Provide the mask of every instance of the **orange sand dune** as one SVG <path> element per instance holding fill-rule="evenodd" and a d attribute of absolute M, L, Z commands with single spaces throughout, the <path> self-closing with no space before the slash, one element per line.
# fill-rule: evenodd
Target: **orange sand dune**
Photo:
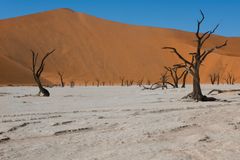
<path fill-rule="evenodd" d="M 119 77 L 124 77 L 129 80 L 138 80 L 144 78 L 144 80 L 157 81 L 160 75 L 163 71 L 163 66 L 171 65 L 179 61 L 176 56 L 161 48 L 165 46 L 174 46 L 187 57 L 187 53 L 191 52 L 195 50 L 194 33 L 186 32 L 170 29 L 166 29 L 128 25 L 105 20 L 66 9 L 59 9 L 57 10 L 4 20 L 0 20 L 0 84 L 4 85 L 11 84 L 20 84 L 24 85 L 33 84 L 31 72 L 31 49 L 37 52 L 41 55 L 52 49 L 56 49 L 56 52 L 50 56 L 47 62 L 45 72 L 42 77 L 51 83 L 59 83 L 57 72 L 60 71 L 64 73 L 65 81 L 68 82 L 72 80 L 80 84 L 87 80 L 90 84 L 97 79 L 107 82 L 121 83 Z M 227 47 L 210 56 L 201 68 L 202 82 L 209 82 L 209 74 L 215 72 L 220 72 L 223 76 L 230 72 L 234 73 L 240 80 L 240 72 L 238 72 L 238 65 L 240 61 L 240 38 L 233 38 L 218 36 L 214 36 L 206 47 L 210 47 L 223 42 L 228 38 L 229 42 Z"/>

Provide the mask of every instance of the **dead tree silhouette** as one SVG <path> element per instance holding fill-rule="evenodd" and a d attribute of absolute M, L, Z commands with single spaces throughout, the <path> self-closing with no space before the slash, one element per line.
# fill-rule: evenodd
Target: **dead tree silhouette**
<path fill-rule="evenodd" d="M 168 71 L 169 70 L 165 71 L 165 72 L 161 74 L 160 81 L 156 82 L 151 85 L 152 84 L 147 84 L 151 86 L 149 87 L 147 87 L 143 85 L 143 90 L 154 90 L 159 88 L 166 89 L 168 88 L 167 85 L 168 84 L 174 87 L 174 85 L 167 80 L 169 80 Z"/>
<path fill-rule="evenodd" d="M 60 79 L 61 85 L 61 87 L 64 87 L 65 85 L 63 78 L 63 73 L 59 72 L 58 73 Z"/>
<path fill-rule="evenodd" d="M 140 88 L 142 86 L 144 79 L 143 77 L 142 80 L 141 78 L 138 82 L 137 80 L 137 84 Z"/>
<path fill-rule="evenodd" d="M 126 86 L 129 86 L 129 80 L 126 80 L 125 83 Z"/>
<path fill-rule="evenodd" d="M 191 93 L 184 97 L 185 98 L 189 98 L 193 99 L 197 101 L 213 101 L 217 99 L 211 97 L 207 97 L 202 94 L 202 92 L 200 84 L 200 75 L 199 71 L 201 65 L 208 56 L 215 51 L 227 45 L 227 41 L 220 45 L 218 45 L 208 49 L 203 48 L 204 45 L 207 40 L 211 37 L 218 27 L 220 25 L 216 25 L 216 26 L 213 30 L 205 32 L 206 33 L 200 33 L 200 29 L 205 17 L 202 11 L 200 11 L 202 17 L 197 23 L 197 30 L 195 34 L 197 43 L 196 52 L 190 53 L 191 57 L 191 61 L 188 60 L 184 57 L 182 55 L 176 48 L 172 47 L 166 47 L 162 48 L 165 49 L 169 50 L 178 56 L 178 58 L 182 60 L 186 66 L 186 68 L 193 77 L 193 90 Z"/>
<path fill-rule="evenodd" d="M 105 83 L 107 82 L 103 81 L 102 84 L 102 86 L 105 86 Z"/>
<path fill-rule="evenodd" d="M 210 74 L 209 77 L 212 85 L 214 85 L 216 82 L 219 86 L 220 80 L 220 74 L 218 73 L 212 73 L 214 74 Z"/>
<path fill-rule="evenodd" d="M 100 81 L 97 77 L 95 80 L 96 80 L 97 86 L 98 88 L 100 85 Z"/>
<path fill-rule="evenodd" d="M 134 82 L 134 80 L 130 80 L 129 82 L 129 86 L 132 86 Z"/>
<path fill-rule="evenodd" d="M 151 81 L 149 80 L 148 79 L 146 84 L 148 85 L 151 85 Z"/>
<path fill-rule="evenodd" d="M 89 81 L 88 80 L 84 80 L 84 85 L 87 86 Z"/>
<path fill-rule="evenodd" d="M 234 85 L 236 81 L 236 76 L 235 78 L 234 74 L 230 73 L 228 73 L 226 78 L 225 79 L 226 83 L 232 85 Z"/>
<path fill-rule="evenodd" d="M 73 88 L 75 86 L 75 82 L 72 80 L 70 83 L 70 87 Z"/>
<path fill-rule="evenodd" d="M 55 49 L 51 51 L 45 54 L 45 55 L 42 59 L 39 67 L 37 68 L 36 69 L 37 65 L 38 57 L 38 53 L 36 53 L 32 50 L 31 49 L 32 55 L 32 71 L 34 79 L 37 84 L 39 88 L 39 92 L 38 95 L 40 96 L 42 92 L 43 96 L 49 97 L 47 96 L 50 96 L 50 94 L 48 90 L 44 88 L 42 84 L 40 79 L 41 77 L 41 75 L 45 67 L 45 62 L 48 56 L 52 54 L 55 50 Z"/>
<path fill-rule="evenodd" d="M 185 88 L 186 86 L 186 80 L 189 72 L 190 71 L 186 70 L 183 77 L 182 84 L 181 88 Z"/>
<path fill-rule="evenodd" d="M 185 74 L 187 72 L 185 69 L 179 76 L 178 70 L 182 68 L 186 69 L 185 68 L 185 65 L 180 64 L 176 64 L 171 67 L 165 67 L 167 66 L 163 67 L 168 71 L 169 71 L 171 77 L 173 82 L 174 88 L 178 88 L 179 80 L 182 79 L 182 78 Z"/>
<path fill-rule="evenodd" d="M 124 83 L 125 77 L 120 77 L 121 82 L 121 86 L 124 86 Z"/>

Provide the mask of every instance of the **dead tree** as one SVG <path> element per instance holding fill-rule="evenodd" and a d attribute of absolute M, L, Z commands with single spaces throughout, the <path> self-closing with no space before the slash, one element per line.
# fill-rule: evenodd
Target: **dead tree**
<path fill-rule="evenodd" d="M 75 86 L 75 82 L 72 80 L 70 83 L 70 87 L 73 88 Z"/>
<path fill-rule="evenodd" d="M 100 81 L 97 77 L 96 81 L 97 83 L 97 87 L 101 86 L 100 85 Z"/>
<path fill-rule="evenodd" d="M 147 80 L 147 85 L 151 85 L 151 81 L 149 80 Z"/>
<path fill-rule="evenodd" d="M 167 66 L 163 67 L 168 71 L 169 71 L 173 82 L 174 88 L 178 88 L 178 84 L 180 79 L 184 76 L 187 71 L 185 69 L 179 76 L 178 71 L 178 69 L 183 68 L 185 68 L 185 65 L 179 64 L 175 64 L 177 65 L 173 65 L 172 67 L 165 67 Z"/>
<path fill-rule="evenodd" d="M 102 84 L 102 86 L 105 86 L 105 81 L 103 81 Z"/>
<path fill-rule="evenodd" d="M 125 83 L 126 86 L 129 86 L 129 80 L 126 80 Z"/>
<path fill-rule="evenodd" d="M 134 82 L 134 80 L 130 80 L 129 83 L 130 86 L 132 86 Z"/>
<path fill-rule="evenodd" d="M 87 86 L 89 81 L 88 80 L 84 80 L 84 85 Z"/>
<path fill-rule="evenodd" d="M 147 85 L 151 87 L 147 87 L 143 85 L 143 90 L 154 90 L 159 88 L 166 89 L 167 89 L 167 84 L 171 84 L 169 85 L 174 86 L 173 84 L 168 81 L 169 77 L 167 74 L 168 74 L 168 71 L 164 72 L 162 75 L 161 73 L 160 81 L 153 83 L 152 85 L 150 84 Z"/>
<path fill-rule="evenodd" d="M 168 69 L 167 71 L 161 74 L 160 81 L 162 84 L 162 89 L 166 88 L 167 89 L 168 88 L 167 85 L 168 84 L 172 86 L 173 88 L 174 86 L 175 85 L 170 82 L 169 81 Z"/>
<path fill-rule="evenodd" d="M 182 60 L 186 65 L 186 68 L 193 77 L 193 91 L 188 95 L 183 98 L 189 98 L 193 99 L 197 101 L 210 101 L 217 100 L 214 98 L 209 98 L 203 95 L 202 92 L 200 84 L 200 73 L 199 73 L 201 65 L 208 56 L 215 51 L 227 45 L 227 41 L 220 45 L 215 46 L 211 48 L 206 49 L 204 48 L 203 47 L 206 41 L 211 37 L 218 27 L 220 25 L 216 25 L 216 26 L 213 30 L 205 32 L 206 33 L 200 33 L 200 29 L 205 17 L 202 11 L 200 11 L 201 13 L 202 18 L 197 22 L 197 30 L 195 34 L 197 44 L 196 51 L 192 53 L 190 53 L 191 59 L 191 61 L 190 61 L 184 57 L 183 56 L 176 48 L 172 47 L 166 47 L 162 48 L 165 49 L 169 50 L 178 56 L 178 58 Z"/>
<path fill-rule="evenodd" d="M 162 89 L 164 88 L 159 80 L 158 82 L 157 82 L 153 84 L 149 87 L 143 85 L 143 89 L 141 90 L 155 90 L 159 88 L 163 88 Z"/>
<path fill-rule="evenodd" d="M 120 77 L 121 82 L 121 86 L 124 86 L 124 83 L 125 77 Z"/>
<path fill-rule="evenodd" d="M 240 92 L 240 89 L 224 90 L 215 89 L 211 90 L 208 94 L 209 95 L 215 92 L 217 92 L 215 94 L 227 93 L 234 92 Z"/>
<path fill-rule="evenodd" d="M 38 96 L 39 94 L 39 97 L 42 92 L 43 96 L 47 96 L 46 97 L 50 96 L 50 94 L 48 90 L 44 88 L 41 82 L 40 78 L 45 66 L 45 62 L 48 56 L 52 54 L 55 50 L 55 49 L 51 51 L 45 54 L 45 55 L 42 59 L 39 67 L 37 69 L 36 66 L 37 68 L 38 53 L 35 53 L 35 52 L 31 50 L 32 54 L 32 71 L 34 79 L 37 84 L 39 88 L 39 92 Z"/>
<path fill-rule="evenodd" d="M 185 88 L 186 84 L 186 80 L 189 72 L 187 71 L 189 70 L 186 70 L 183 77 L 182 84 L 181 88 Z"/>
<path fill-rule="evenodd" d="M 113 82 L 111 81 L 109 81 L 109 85 L 112 86 L 113 86 Z"/>
<path fill-rule="evenodd" d="M 232 85 L 234 85 L 236 81 L 236 79 L 234 75 L 230 73 L 228 73 L 227 77 L 225 79 L 226 83 Z"/>
<path fill-rule="evenodd" d="M 140 79 L 137 83 L 138 86 L 141 87 L 143 83 L 143 79 L 144 81 L 143 77 L 142 79 Z"/>
<path fill-rule="evenodd" d="M 63 73 L 59 72 L 58 73 L 60 79 L 61 85 L 62 88 L 63 86 L 64 88 L 65 84 L 63 80 Z"/>
<path fill-rule="evenodd" d="M 218 73 L 212 73 L 214 74 L 210 74 L 209 77 L 212 85 L 214 85 L 216 82 L 219 86 L 220 78 L 220 74 Z"/>

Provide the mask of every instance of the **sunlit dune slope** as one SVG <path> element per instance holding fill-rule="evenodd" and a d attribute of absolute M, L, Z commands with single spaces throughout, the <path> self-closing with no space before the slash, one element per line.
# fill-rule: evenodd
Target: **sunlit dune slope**
<path fill-rule="evenodd" d="M 170 29 L 165 29 L 130 25 L 113 22 L 80 13 L 67 9 L 60 9 L 11 19 L 0 20 L 0 84 L 4 85 L 13 84 L 22 84 L 24 85 L 33 84 L 31 69 L 31 49 L 39 53 L 41 58 L 45 52 L 55 49 L 57 50 L 51 55 L 46 63 L 46 69 L 42 76 L 50 83 L 55 84 L 59 84 L 59 79 L 57 73 L 58 71 L 62 72 L 67 83 L 73 80 L 77 83 L 82 84 L 87 80 L 91 84 L 98 79 L 107 83 L 120 83 L 120 77 L 125 77 L 126 80 L 132 80 L 137 81 L 143 78 L 152 82 L 157 81 L 163 71 L 163 66 L 167 66 L 180 62 L 174 54 L 161 48 L 165 46 L 172 46 L 177 48 L 185 57 L 189 57 L 188 53 L 195 50 L 194 33 L 187 32 Z M 240 72 L 238 72 L 238 68 L 240 60 L 240 38 L 232 38 L 219 36 L 215 36 L 208 43 L 207 48 L 223 42 L 227 39 L 229 40 L 228 46 L 209 56 L 201 69 L 201 80 L 205 83 L 209 82 L 209 74 L 219 71 L 223 78 L 229 72 L 231 72 L 240 79 Z"/>

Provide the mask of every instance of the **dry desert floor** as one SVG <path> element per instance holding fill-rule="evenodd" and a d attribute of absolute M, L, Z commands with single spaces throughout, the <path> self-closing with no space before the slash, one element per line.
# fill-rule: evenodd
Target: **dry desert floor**
<path fill-rule="evenodd" d="M 0 159 L 3 160 L 240 160 L 240 95 L 236 92 L 216 95 L 212 95 L 221 100 L 217 102 L 191 102 L 180 99 L 192 90 L 190 85 L 185 89 L 180 89 L 156 90 L 152 91 L 146 90 L 142 90 L 138 87 L 76 87 L 72 88 L 68 87 L 62 88 L 58 87 L 50 88 L 51 98 L 24 95 L 35 94 L 39 91 L 37 87 L 0 87 Z M 208 85 L 203 85 L 203 92 L 208 93 L 212 88 L 225 89 L 233 89 L 240 88 L 240 85 L 229 86 L 227 85 L 214 86 Z"/>

